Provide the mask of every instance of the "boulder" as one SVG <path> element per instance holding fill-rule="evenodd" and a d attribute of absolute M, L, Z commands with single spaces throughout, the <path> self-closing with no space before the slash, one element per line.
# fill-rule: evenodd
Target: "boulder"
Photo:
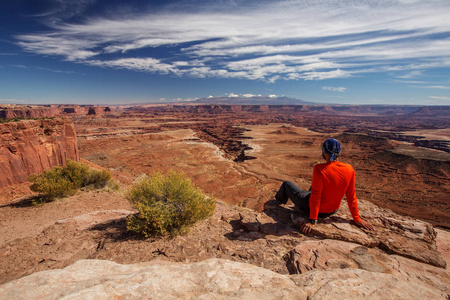
<path fill-rule="evenodd" d="M 55 270 L 37 273 L 6 284 L 0 287 L 0 298 L 5 299 L 86 299 L 111 299 L 115 298 L 138 299 L 306 299 L 307 294 L 288 277 L 257 266 L 218 259 L 210 259 L 201 262 L 188 264 L 163 262 L 145 263 L 129 265 L 123 265 L 108 261 L 100 260 L 81 260 L 61 270 Z"/>

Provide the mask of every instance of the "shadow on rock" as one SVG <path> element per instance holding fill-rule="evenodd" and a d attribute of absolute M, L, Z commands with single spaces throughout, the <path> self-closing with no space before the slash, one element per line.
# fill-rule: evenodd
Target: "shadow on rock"
<path fill-rule="evenodd" d="M 273 200 L 269 200 L 264 205 L 263 213 L 252 212 L 240 213 L 233 219 L 228 221 L 232 227 L 233 231 L 224 235 L 229 239 L 233 240 L 252 241 L 264 238 L 269 235 L 273 236 L 296 235 L 296 236 L 301 235 L 298 231 L 298 229 L 292 221 L 292 215 L 296 215 L 300 213 L 279 205 L 277 201 Z"/>

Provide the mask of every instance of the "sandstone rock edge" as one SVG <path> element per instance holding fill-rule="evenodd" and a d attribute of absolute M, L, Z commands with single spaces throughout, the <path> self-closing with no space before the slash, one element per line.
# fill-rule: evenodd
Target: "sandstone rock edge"
<path fill-rule="evenodd" d="M 110 299 L 115 298 L 138 299 L 351 299 L 359 298 L 380 299 L 438 299 L 443 297 L 440 293 L 425 287 L 420 288 L 406 281 L 400 280 L 389 274 L 373 273 L 363 270 L 343 270 L 315 271 L 300 275 L 282 275 L 269 270 L 248 264 L 213 258 L 195 263 L 173 263 L 160 261 L 128 265 L 124 265 L 102 260 L 81 260 L 63 269 L 40 272 L 8 283 L 0 287 L 0 299 Z"/>

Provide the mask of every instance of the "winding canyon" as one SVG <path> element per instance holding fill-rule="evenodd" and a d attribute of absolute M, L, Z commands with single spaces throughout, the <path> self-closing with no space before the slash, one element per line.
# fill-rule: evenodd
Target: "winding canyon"
<path fill-rule="evenodd" d="M 53 295 L 80 297 L 87 294 L 102 297 L 137 295 L 145 298 L 248 297 L 252 298 L 325 299 L 332 297 L 369 297 L 387 299 L 380 291 L 389 289 L 400 299 L 446 298 L 450 293 L 450 277 L 447 268 L 450 258 L 450 202 L 450 129 L 448 107 L 346 106 L 282 105 L 158 105 L 94 107 L 65 106 L 29 107 L 21 114 L 20 107 L 4 107 L 11 118 L 34 117 L 38 120 L 14 120 L 1 124 L 0 171 L 3 179 L 1 187 L 0 254 L 4 258 L 0 263 L 0 297 L 26 298 Z M 94 191 L 76 195 L 37 207 L 30 206 L 27 176 L 64 162 L 68 158 L 80 160 L 95 167 L 109 169 L 124 191 L 144 173 L 181 170 L 199 187 L 218 200 L 215 215 L 198 224 L 184 237 L 143 239 L 126 231 L 125 218 L 134 211 L 123 194 Z M 375 224 L 375 233 L 354 226 L 344 200 L 338 215 L 321 221 L 310 235 L 301 234 L 297 227 L 306 217 L 294 211 L 292 205 L 278 206 L 273 203 L 274 195 L 283 180 L 292 180 L 304 189 L 310 188 L 313 165 L 322 161 L 321 146 L 323 139 L 335 137 L 344 145 L 340 160 L 352 164 L 356 171 L 356 186 L 362 217 Z M 164 279 L 153 285 L 159 278 L 175 278 L 173 288 L 165 287 Z M 31 291 L 37 281 L 42 286 L 38 291 Z M 272 278 L 266 282 L 256 282 L 254 278 Z M 132 282 L 140 282 L 132 292 Z M 276 285 L 286 287 L 282 293 Z M 186 277 L 197 279 L 186 283 Z"/>

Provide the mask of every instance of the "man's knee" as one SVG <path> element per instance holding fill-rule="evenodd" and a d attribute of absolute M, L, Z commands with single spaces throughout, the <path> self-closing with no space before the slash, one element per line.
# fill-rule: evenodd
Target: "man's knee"
<path fill-rule="evenodd" d="M 285 189 L 297 190 L 298 188 L 298 186 L 294 183 L 290 181 L 284 181 L 282 185 Z"/>

